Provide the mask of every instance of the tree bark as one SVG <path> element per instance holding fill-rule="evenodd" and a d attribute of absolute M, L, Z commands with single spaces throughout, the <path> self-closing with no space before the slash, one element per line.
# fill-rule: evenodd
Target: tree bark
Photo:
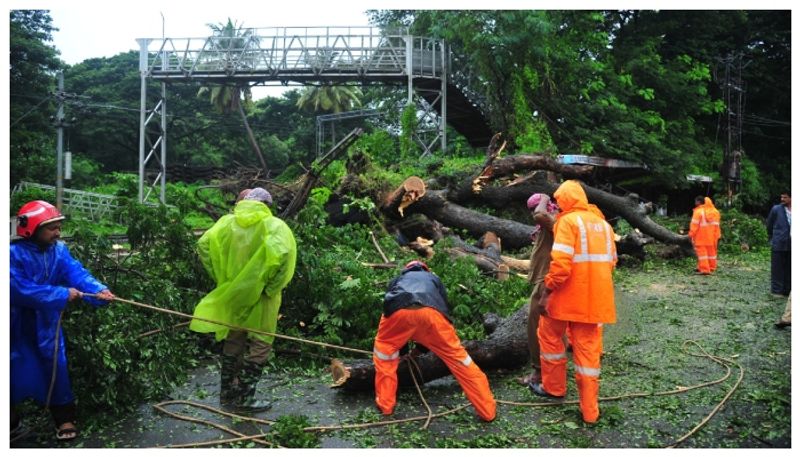
<path fill-rule="evenodd" d="M 692 252 L 691 240 L 686 236 L 677 234 L 669 230 L 650 219 L 645 208 L 640 205 L 635 194 L 627 196 L 618 196 L 581 183 L 587 195 L 589 202 L 598 206 L 607 216 L 618 215 L 630 223 L 635 228 L 661 242 L 680 246 L 685 251 Z M 541 180 L 537 182 L 529 182 L 521 185 L 504 187 L 490 186 L 484 187 L 480 193 L 476 195 L 470 191 L 464 192 L 465 186 L 468 190 L 471 186 L 471 181 L 463 184 L 455 191 L 448 192 L 443 198 L 450 202 L 466 204 L 472 202 L 484 203 L 491 207 L 500 209 L 515 205 L 523 206 L 530 195 L 537 192 L 552 195 L 559 185 Z M 425 197 L 418 204 L 425 204 Z M 428 191 L 433 195 L 437 191 Z"/>

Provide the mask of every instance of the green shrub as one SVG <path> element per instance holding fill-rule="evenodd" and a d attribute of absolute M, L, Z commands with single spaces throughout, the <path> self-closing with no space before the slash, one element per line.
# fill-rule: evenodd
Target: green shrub
<path fill-rule="evenodd" d="M 53 204 L 55 204 L 56 199 L 55 190 L 46 190 L 38 188 L 28 188 L 11 195 L 10 210 L 11 216 L 16 216 L 20 208 L 26 203 L 33 200 L 44 200 Z"/>
<path fill-rule="evenodd" d="M 143 401 L 162 397 L 187 376 L 189 370 L 205 352 L 197 334 L 171 327 L 185 319 L 121 302 L 115 302 L 96 310 L 85 304 L 69 305 L 63 323 L 67 343 L 73 384 L 80 406 L 88 411 L 117 413 L 134 409 Z M 84 224 L 72 227 L 74 239 L 70 244 L 71 251 L 95 277 L 109 286 L 118 297 L 191 315 L 194 306 L 211 285 L 194 251 L 196 241 L 189 228 L 181 222 L 181 212 L 165 207 L 148 207 L 131 202 L 122 209 L 125 220 L 129 221 L 128 234 L 130 243 L 136 250 L 134 255 L 116 254 L 108 238 L 93 231 L 94 225 Z M 139 338 L 142 333 L 158 329 L 165 330 L 151 336 Z"/>
<path fill-rule="evenodd" d="M 400 154 L 402 158 L 412 157 L 415 148 L 413 136 L 417 126 L 417 107 L 413 104 L 408 104 L 404 109 L 401 116 Z"/>
<path fill-rule="evenodd" d="M 313 433 L 303 430 L 310 425 L 307 417 L 302 415 L 283 415 L 278 418 L 272 427 L 269 436 L 274 443 L 287 448 L 314 448 L 319 447 L 319 437 Z"/>
<path fill-rule="evenodd" d="M 741 252 L 743 245 L 747 245 L 750 250 L 760 250 L 768 247 L 768 241 L 766 229 L 763 219 L 756 217 L 750 216 L 734 208 L 721 210 L 721 232 L 722 236 L 720 241 L 719 250 L 725 252 Z"/>
<path fill-rule="evenodd" d="M 368 155 L 378 164 L 382 166 L 388 166 L 397 162 L 397 157 L 399 149 L 398 139 L 382 129 L 363 136 L 357 140 L 352 149 L 359 149 Z"/>

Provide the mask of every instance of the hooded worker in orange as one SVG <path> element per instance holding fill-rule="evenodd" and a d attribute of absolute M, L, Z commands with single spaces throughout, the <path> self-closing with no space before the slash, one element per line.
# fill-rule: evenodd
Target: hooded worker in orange
<path fill-rule="evenodd" d="M 695 206 L 690 225 L 689 236 L 694 246 L 697 258 L 697 269 L 700 274 L 708 275 L 715 271 L 717 267 L 717 243 L 721 236 L 720 224 L 721 218 L 720 214 L 713 204 L 712 200 L 708 197 L 697 196 L 695 199 Z"/>
<path fill-rule="evenodd" d="M 560 398 L 566 395 L 567 371 L 566 351 L 561 336 L 570 329 L 576 380 L 583 420 L 588 423 L 595 423 L 599 417 L 598 395 L 599 391 L 600 359 L 602 351 L 602 324 L 616 322 L 612 272 L 617 260 L 614 232 L 598 209 L 589 204 L 585 192 L 578 181 L 571 180 L 563 183 L 553 194 L 561 210 L 554 227 L 554 240 L 549 271 L 544 280 L 546 289 L 540 302 L 541 314 L 538 332 L 541 356 L 542 383 L 529 386 L 537 395 Z"/>
<path fill-rule="evenodd" d="M 397 371 L 400 360 L 400 350 L 405 347 L 409 340 L 413 340 L 434 352 L 447 366 L 459 383 L 481 419 L 485 421 L 492 421 L 496 415 L 496 404 L 486 376 L 471 358 L 462 345 L 450 320 L 445 287 L 440 280 L 422 261 L 412 261 L 406 265 L 400 275 L 392 280 L 384 297 L 383 310 L 374 344 L 373 359 L 375 370 L 376 404 L 385 416 L 392 414 L 396 403 Z"/>

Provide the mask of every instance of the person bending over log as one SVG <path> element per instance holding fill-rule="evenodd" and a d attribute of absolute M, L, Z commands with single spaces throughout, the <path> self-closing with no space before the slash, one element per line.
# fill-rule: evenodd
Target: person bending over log
<path fill-rule="evenodd" d="M 411 339 L 434 352 L 446 365 L 456 378 L 481 419 L 488 422 L 494 420 L 496 413 L 496 402 L 490 389 L 487 377 L 471 358 L 462 345 L 451 322 L 445 288 L 438 276 L 431 272 L 425 263 L 415 260 L 406 264 L 400 275 L 391 280 L 384 298 L 383 310 L 374 344 L 373 359 L 375 370 L 375 380 L 376 404 L 384 415 L 391 415 L 396 404 L 397 370 L 401 356 L 400 351 Z M 409 356 L 414 356 L 413 350 Z"/>

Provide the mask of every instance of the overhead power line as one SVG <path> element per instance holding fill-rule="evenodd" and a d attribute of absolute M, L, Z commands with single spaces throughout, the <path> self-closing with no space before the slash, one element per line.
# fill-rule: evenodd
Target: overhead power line
<path fill-rule="evenodd" d="M 26 117 L 45 102 L 53 98 L 52 96 L 48 96 L 40 101 L 40 102 L 33 107 L 21 116 L 10 125 L 10 127 L 12 127 Z"/>

